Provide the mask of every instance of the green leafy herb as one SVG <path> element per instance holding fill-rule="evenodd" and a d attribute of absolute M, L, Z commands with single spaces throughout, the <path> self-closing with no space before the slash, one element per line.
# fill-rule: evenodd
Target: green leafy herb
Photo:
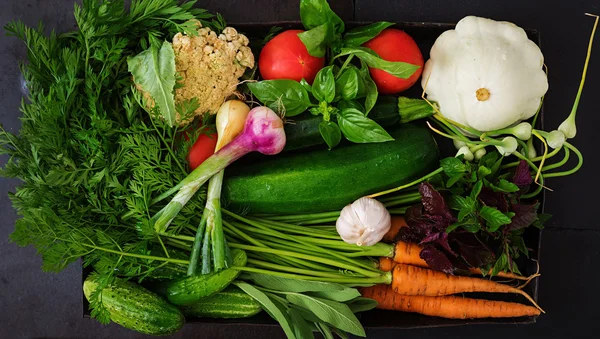
<path fill-rule="evenodd" d="M 249 295 L 259 302 L 265 311 L 274 319 L 279 323 L 288 338 L 296 338 L 295 334 L 296 332 L 288 319 L 285 314 L 267 295 L 255 287 L 245 282 L 239 281 L 232 282 Z"/>
<path fill-rule="evenodd" d="M 329 22 L 333 24 L 336 33 L 339 34 L 343 32 L 345 28 L 344 23 L 339 16 L 332 11 L 327 1 L 328 0 L 302 0 L 300 3 L 300 14 L 301 20 L 305 28 L 309 30 Z"/>
<path fill-rule="evenodd" d="M 312 281 L 296 279 L 281 277 L 258 273 L 247 273 L 246 276 L 257 284 L 266 288 L 292 292 L 332 292 L 350 290 L 355 290 L 340 284 L 322 282 L 318 281 Z"/>
<path fill-rule="evenodd" d="M 353 313 L 357 313 L 371 310 L 375 308 L 378 304 L 375 300 L 367 298 L 362 297 L 358 297 L 346 303 L 352 311 Z"/>
<path fill-rule="evenodd" d="M 140 86 L 143 90 L 151 95 L 152 99 L 159 109 L 161 115 L 171 127 L 176 124 L 177 116 L 173 92 L 176 81 L 175 76 L 175 55 L 172 46 L 169 42 L 165 41 L 159 49 L 154 46 L 132 58 L 128 58 L 128 70 L 133 76 L 135 83 Z"/>
<path fill-rule="evenodd" d="M 335 89 L 339 94 L 343 100 L 352 100 L 356 98 L 359 92 L 359 88 L 360 84 L 359 79 L 362 80 L 360 75 L 358 69 L 354 67 L 350 67 L 345 70 L 335 82 Z"/>
<path fill-rule="evenodd" d="M 310 295 L 317 297 L 331 300 L 340 302 L 344 302 L 349 301 L 361 296 L 358 290 L 351 288 L 347 288 L 339 291 L 322 291 L 310 293 Z"/>
<path fill-rule="evenodd" d="M 253 83 L 247 83 L 253 95 L 266 105 L 275 111 L 283 113 L 288 117 L 297 115 L 308 109 L 312 104 L 309 98 L 308 93 L 304 87 L 299 83 L 293 80 L 267 80 Z"/>
<path fill-rule="evenodd" d="M 317 74 L 313 83 L 312 88 L 312 93 L 317 100 L 321 102 L 331 103 L 334 99 L 335 95 L 335 89 L 336 83 L 333 74 L 333 66 L 327 66 L 320 70 Z"/>
<path fill-rule="evenodd" d="M 308 295 L 297 293 L 286 293 L 286 299 L 293 304 L 312 311 L 317 317 L 327 323 L 331 324 L 344 331 L 360 336 L 365 336 L 365 333 L 359 321 L 347 305 L 321 298 L 313 297 Z"/>
<path fill-rule="evenodd" d="M 526 162 L 521 163 L 516 169 L 502 170 L 502 158 L 496 151 L 488 153 L 477 162 L 467 162 L 460 158 L 450 157 L 441 160 L 441 173 L 435 181 L 420 184 L 419 188 L 422 198 L 422 203 L 408 208 L 405 215 L 409 227 L 403 230 L 402 240 L 421 243 L 424 247 L 422 257 L 432 268 L 449 272 L 467 266 L 480 268 L 484 271 L 493 269 L 495 274 L 500 271 L 508 271 L 520 274 L 515 262 L 521 255 L 528 256 L 529 251 L 524 242 L 523 233 L 527 227 L 540 225 L 547 220 L 546 216 L 537 213 L 539 205 L 536 201 L 530 204 L 521 202 L 522 192 L 516 182 L 530 184 L 533 180 Z M 463 261 L 460 265 L 453 263 L 458 257 Z M 432 185 L 438 188 L 438 192 Z"/>
<path fill-rule="evenodd" d="M 340 143 L 341 139 L 341 132 L 339 126 L 335 123 L 331 121 L 322 121 L 319 125 L 319 131 L 322 137 L 328 145 L 329 149 L 333 149 L 335 147 Z"/>
<path fill-rule="evenodd" d="M 362 113 L 356 109 L 352 108 L 346 108 L 338 113 L 338 123 L 341 130 L 345 137 L 349 140 L 356 143 L 381 142 L 390 141 L 394 140 L 383 128 L 374 121 L 368 118 Z"/>
<path fill-rule="evenodd" d="M 479 212 L 481 217 L 486 220 L 489 232 L 495 232 L 500 226 L 510 224 L 511 218 L 515 215 L 512 212 L 504 213 L 500 211 L 495 207 L 483 206 Z"/>
<path fill-rule="evenodd" d="M 372 79 L 370 75 L 368 67 L 364 63 L 363 66 L 360 70 L 360 74 L 364 85 L 364 96 L 366 97 L 365 102 L 365 114 L 368 114 L 375 105 L 377 101 L 378 97 L 378 92 L 377 87 L 375 83 Z"/>
<path fill-rule="evenodd" d="M 394 23 L 382 21 L 383 22 L 378 22 L 368 25 L 355 28 L 347 32 L 344 36 L 343 42 L 345 47 L 359 47 L 364 43 L 372 39 L 385 29 L 395 24 Z"/>
<path fill-rule="evenodd" d="M 298 34 L 298 36 L 303 43 L 306 47 L 310 55 L 321 58 L 325 56 L 327 49 L 328 45 L 333 42 L 335 38 L 334 31 L 333 22 L 327 22 L 323 24 L 315 27 L 311 29 Z"/>
<path fill-rule="evenodd" d="M 166 272 L 178 272 L 188 260 L 174 255 L 172 247 L 164 246 L 163 235 L 155 234 L 148 226 L 148 217 L 162 209 L 162 205 L 149 203 L 159 191 L 176 185 L 187 173 L 185 159 L 191 146 L 201 132 L 192 127 L 172 128 L 166 120 L 152 119 L 140 106 L 142 99 L 140 94 L 132 89 L 133 84 L 126 60 L 153 46 L 158 48 L 146 54 L 148 66 L 165 71 L 159 64 L 169 62 L 169 48 L 152 42 L 168 40 L 178 32 L 194 33 L 187 21 L 194 19 L 204 22 L 211 17 L 204 10 L 192 8 L 193 1 L 180 5 L 174 0 L 133 1 L 127 11 L 122 1 L 84 1 L 82 6 L 75 5 L 75 19 L 79 29 L 61 35 L 51 34 L 45 37 L 43 26 L 33 30 L 18 22 L 7 24 L 6 31 L 25 42 L 28 52 L 28 62 L 21 68 L 31 94 L 21 107 L 23 123 L 18 134 L 11 134 L 0 127 L 0 153 L 11 156 L 0 175 L 20 179 L 22 183 L 10 197 L 20 217 L 10 240 L 21 246 L 33 245 L 42 257 L 42 270 L 56 272 L 82 257 L 85 266 L 93 266 L 106 282 L 116 275 L 140 280 L 165 276 Z M 198 210 L 202 208 L 204 195 L 199 193 L 173 222 L 172 234 L 178 234 L 186 224 L 198 223 Z M 164 74 L 170 84 L 175 80 L 174 71 Z M 157 106 L 150 114 L 166 113 Z M 163 93 L 172 92 L 172 85 L 165 85 Z M 184 111 L 193 106 L 191 102 L 180 107 Z M 191 140 L 185 140 L 180 133 L 185 133 Z M 176 110 L 170 105 L 169 115 Z"/>
<path fill-rule="evenodd" d="M 346 47 L 341 49 L 341 52 L 335 58 L 348 55 L 353 55 L 359 58 L 363 61 L 370 67 L 371 67 L 383 70 L 399 78 L 407 79 L 420 67 L 418 66 L 403 62 L 393 62 L 384 60 L 377 56 L 375 52 L 365 47 Z"/>

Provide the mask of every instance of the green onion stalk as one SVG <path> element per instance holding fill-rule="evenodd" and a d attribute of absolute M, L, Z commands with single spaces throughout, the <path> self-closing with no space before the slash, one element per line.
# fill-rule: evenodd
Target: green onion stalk
<path fill-rule="evenodd" d="M 220 210 L 220 197 L 224 168 L 231 163 L 247 153 L 255 151 L 268 155 L 280 153 L 285 144 L 285 135 L 282 121 L 277 114 L 267 107 L 256 107 L 248 113 L 243 126 L 243 131 L 229 143 L 207 159 L 176 186 L 158 197 L 153 202 L 158 202 L 177 192 L 170 202 L 151 219 L 156 232 L 161 235 L 168 236 L 166 232 L 169 225 L 185 205 L 203 184 L 210 179 L 207 195 L 207 203 L 193 242 L 191 257 L 188 268 L 188 276 L 196 273 L 199 259 L 202 251 L 202 273 L 209 273 L 211 269 L 211 258 L 214 258 L 215 269 L 220 269 L 226 266 L 226 257 L 227 249 L 222 229 Z"/>
<path fill-rule="evenodd" d="M 246 251 L 249 257 L 247 266 L 234 268 L 244 272 L 252 272 L 298 279 L 340 283 L 352 286 L 381 283 L 390 285 L 392 277 L 391 272 L 384 272 L 378 269 L 378 263 L 373 257 L 394 257 L 394 245 L 381 243 L 371 246 L 361 246 L 346 243 L 342 240 L 334 229 L 327 230 L 291 224 L 254 217 L 245 217 L 223 209 L 224 218 L 223 224 L 228 246 Z M 187 242 L 193 242 L 193 237 L 186 237 Z M 193 245 L 187 245 L 188 249 Z"/>

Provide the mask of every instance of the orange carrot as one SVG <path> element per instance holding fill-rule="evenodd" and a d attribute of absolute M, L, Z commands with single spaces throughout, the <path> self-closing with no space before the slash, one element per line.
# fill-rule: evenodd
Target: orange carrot
<path fill-rule="evenodd" d="M 428 264 L 419 256 L 422 247 L 416 244 L 402 242 L 398 241 L 395 246 L 394 259 L 386 257 L 381 257 L 379 260 L 379 269 L 386 272 L 392 270 L 396 263 L 412 265 L 425 268 L 429 268 Z M 537 273 L 529 277 L 523 276 L 508 272 L 499 272 L 494 276 L 503 278 L 520 280 L 529 281 L 540 275 Z M 483 275 L 481 269 L 477 268 L 470 268 L 470 273 L 474 275 Z M 486 276 L 491 276 L 492 270 L 490 270 Z"/>
<path fill-rule="evenodd" d="M 534 305 L 539 308 L 536 302 L 526 293 L 519 289 L 489 280 L 477 278 L 461 276 L 454 276 L 439 271 L 413 266 L 401 264 L 397 264 L 393 269 L 392 278 L 392 287 L 395 292 L 402 295 L 443 296 L 460 293 L 471 292 L 510 293 L 520 294 L 526 298 Z"/>
<path fill-rule="evenodd" d="M 429 296 L 401 295 L 394 293 L 393 289 L 388 285 L 377 285 L 360 289 L 362 297 L 370 298 L 378 302 L 377 308 L 388 310 L 419 313 L 424 315 L 455 319 L 480 318 L 500 318 L 530 316 L 536 316 L 540 314 L 540 310 L 533 307 L 518 303 L 477 299 L 454 296 L 433 297 Z"/>
<path fill-rule="evenodd" d="M 402 216 L 396 215 L 392 215 L 391 218 L 391 227 L 389 231 L 385 234 L 382 240 L 383 242 L 388 243 L 392 243 L 396 241 L 397 240 L 396 238 L 399 232 L 402 227 L 406 227 L 407 225 L 405 218 Z"/>
<path fill-rule="evenodd" d="M 379 263 L 378 268 L 383 271 L 386 272 L 387 272 L 391 271 L 396 264 L 391 258 L 385 257 L 380 257 L 379 259 Z"/>
<path fill-rule="evenodd" d="M 402 264 L 413 265 L 421 267 L 428 267 L 427 263 L 420 257 L 420 253 L 423 248 L 417 244 L 404 242 L 402 241 L 397 241 L 395 245 L 394 250 L 393 260 L 397 263 Z"/>

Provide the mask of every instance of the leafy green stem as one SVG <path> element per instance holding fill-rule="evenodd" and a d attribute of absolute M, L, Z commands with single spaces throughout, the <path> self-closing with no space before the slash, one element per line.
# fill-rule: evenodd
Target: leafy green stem
<path fill-rule="evenodd" d="M 426 175 L 407 184 L 394 188 L 373 194 L 369 195 L 368 197 L 372 198 L 399 191 L 413 186 L 422 182 L 442 172 L 443 172 L 443 168 L 441 167 Z"/>
<path fill-rule="evenodd" d="M 308 280 L 326 282 L 349 284 L 391 284 L 392 278 L 390 271 L 378 276 L 366 278 L 362 277 L 344 277 L 336 278 L 318 277 L 278 272 L 246 266 L 246 267 L 233 266 L 233 268 L 244 272 L 250 272 L 259 273 L 276 276 L 295 279 Z"/>

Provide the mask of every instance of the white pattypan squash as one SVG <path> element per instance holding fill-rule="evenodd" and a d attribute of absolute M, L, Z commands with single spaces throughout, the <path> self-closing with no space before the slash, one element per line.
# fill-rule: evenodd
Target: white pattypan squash
<path fill-rule="evenodd" d="M 523 29 L 509 22 L 500 22 L 489 19 L 472 16 L 467 16 L 458 22 L 455 29 L 444 32 L 438 37 L 430 51 L 430 58 L 425 65 L 421 83 L 427 94 L 427 98 L 438 103 L 441 114 L 451 120 L 481 131 L 490 131 L 505 128 L 531 117 L 535 114 L 548 87 L 547 77 L 543 69 L 543 55 L 537 45 L 529 39 Z"/>

